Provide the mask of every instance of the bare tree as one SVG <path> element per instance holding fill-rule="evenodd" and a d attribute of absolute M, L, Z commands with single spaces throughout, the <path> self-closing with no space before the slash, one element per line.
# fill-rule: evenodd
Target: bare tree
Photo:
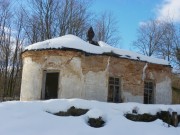
<path fill-rule="evenodd" d="M 10 0 L 9 1 L 5 0 L 0 0 L 0 93 L 3 99 L 5 97 L 10 97 L 14 96 L 14 90 L 18 91 L 20 90 L 21 72 L 21 62 L 20 55 L 22 47 L 21 48 L 22 40 L 21 34 L 23 18 L 15 18 L 15 14 L 12 13 L 12 4 Z"/>
<path fill-rule="evenodd" d="M 176 38 L 177 39 L 176 42 L 177 40 L 176 45 L 175 52 L 174 53 L 176 61 L 177 67 L 178 72 L 180 73 L 180 35 L 179 37 L 180 33 L 177 33 Z M 176 28 L 176 30 L 177 30 L 177 29 Z"/>
<path fill-rule="evenodd" d="M 17 11 L 14 21 L 14 26 L 16 29 L 16 31 L 12 40 L 14 41 L 12 53 L 11 58 L 11 62 L 9 72 L 8 91 L 9 89 L 8 93 L 9 91 L 8 95 L 11 97 L 15 95 L 16 97 L 20 92 L 21 76 L 21 72 L 22 66 L 21 57 L 20 55 L 22 51 L 23 42 L 25 37 L 24 36 L 22 32 L 23 28 L 23 22 L 24 16 L 22 12 L 20 10 L 18 13 Z"/>
<path fill-rule="evenodd" d="M 29 0 L 29 10 L 24 8 L 22 8 L 24 12 L 25 16 L 25 22 L 24 29 L 28 38 L 30 43 L 34 43 L 40 41 L 46 40 L 54 37 L 61 36 L 68 34 L 73 34 L 77 36 L 81 37 L 85 36 L 85 31 L 88 27 L 88 20 L 90 16 L 87 11 L 88 6 L 88 3 L 83 1 L 75 0 L 37 0 Z"/>
<path fill-rule="evenodd" d="M 121 38 L 119 34 L 117 23 L 118 23 L 116 19 L 115 18 L 112 13 L 105 12 L 101 14 L 100 17 L 98 17 L 95 21 L 94 25 L 95 33 L 97 34 L 95 34 L 98 41 L 103 41 L 113 46 L 117 46 Z"/>
<path fill-rule="evenodd" d="M 167 60 L 171 62 L 172 61 L 173 63 L 175 56 L 176 52 L 176 48 L 178 48 L 180 43 L 180 41 L 177 35 L 177 30 L 175 26 L 172 22 L 173 21 L 165 21 L 167 22 L 163 22 L 162 25 L 163 37 L 162 35 L 161 41 L 158 48 L 158 53 L 159 51 L 160 55 L 162 58 Z"/>
<path fill-rule="evenodd" d="M 102 14 L 98 19 L 92 21 L 96 22 L 90 25 L 92 18 L 93 13 L 89 12 L 89 6 L 91 2 L 83 0 L 26 0 L 26 2 L 19 0 L 0 0 L 0 92 L 1 96 L 5 97 L 9 96 L 13 96 L 20 91 L 20 87 L 21 75 L 22 64 L 20 55 L 22 51 L 22 46 L 24 45 L 24 41 L 28 41 L 28 44 L 34 43 L 55 37 L 62 36 L 66 34 L 72 34 L 80 37 L 84 39 L 86 38 L 86 33 L 88 28 L 92 25 L 96 26 L 97 31 L 96 35 L 98 40 L 102 40 L 112 45 L 118 44 L 119 38 L 117 29 L 116 24 L 117 23 L 112 14 L 106 13 Z M 13 2 L 17 2 L 14 7 Z M 20 4 L 22 6 L 15 7 Z M 16 7 L 16 9 L 13 8 Z"/>
<path fill-rule="evenodd" d="M 90 17 L 90 15 L 87 11 L 88 7 L 88 3 L 86 1 L 86 3 L 82 1 L 72 0 L 66 0 L 62 2 L 61 5 L 62 8 L 59 8 L 59 11 L 57 15 L 58 17 L 59 23 L 59 36 L 61 36 L 67 34 L 73 34 L 77 36 L 81 37 L 85 36 L 86 31 L 85 31 L 88 27 L 88 21 Z"/>
<path fill-rule="evenodd" d="M 40 41 L 41 41 L 55 37 L 62 36 L 68 34 L 72 34 L 82 38 L 85 39 L 86 34 L 87 30 L 90 26 L 90 23 L 92 19 L 92 14 L 88 10 L 90 3 L 86 2 L 88 1 L 78 0 L 29 0 L 29 10 L 23 8 L 26 17 L 24 29 L 28 38 L 30 43 L 34 43 Z M 94 28 L 96 32 L 96 38 L 97 40 L 101 40 L 108 43 L 112 45 L 117 45 L 120 39 L 120 37 L 118 34 L 117 24 L 117 20 L 113 17 L 112 13 L 109 13 L 105 12 L 96 19 L 93 20 L 94 24 L 91 24 Z"/>
<path fill-rule="evenodd" d="M 176 49 L 176 53 L 175 53 L 177 61 L 178 69 L 179 74 L 180 72 L 180 47 Z"/>
<path fill-rule="evenodd" d="M 5 95 L 7 93 L 8 85 L 8 75 L 9 61 L 11 54 L 11 48 L 12 50 L 11 43 L 11 20 L 12 14 L 10 10 L 11 6 L 9 1 L 4 0 L 0 0 L 0 53 L 1 69 L 1 73 L 0 73 L 2 78 L 1 79 L 1 94 Z"/>
<path fill-rule="evenodd" d="M 161 39 L 164 33 L 162 32 L 164 32 L 161 24 L 162 22 L 155 20 L 151 20 L 144 24 L 140 25 L 140 26 L 137 32 L 138 34 L 138 36 L 136 42 L 135 40 L 133 44 L 138 50 L 139 48 L 139 51 L 145 55 L 149 56 L 153 55 L 157 52 L 159 45 L 161 41 Z"/>
<path fill-rule="evenodd" d="M 29 9 L 26 5 L 26 9 L 24 8 L 22 8 L 24 12 L 25 18 L 25 20 L 24 29 L 31 44 L 39 41 L 43 41 L 44 40 L 49 39 L 55 36 L 55 32 L 54 32 L 56 28 L 54 27 L 56 22 L 55 15 L 56 12 L 59 4 L 57 0 L 28 0 L 29 5 Z"/>
<path fill-rule="evenodd" d="M 145 55 L 150 56 L 154 55 L 154 56 L 165 59 L 170 62 L 171 65 L 175 67 L 177 67 L 179 60 L 178 62 L 179 57 L 180 39 L 178 36 L 177 31 L 177 29 L 171 20 L 161 21 L 156 20 L 152 20 L 140 26 L 138 30 L 138 35 L 137 39 L 134 43 L 133 45 L 142 53 Z"/>

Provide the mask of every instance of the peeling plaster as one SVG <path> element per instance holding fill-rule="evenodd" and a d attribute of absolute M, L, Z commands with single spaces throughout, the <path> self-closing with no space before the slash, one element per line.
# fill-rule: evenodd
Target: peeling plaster
<path fill-rule="evenodd" d="M 36 100 L 40 99 L 41 94 L 41 90 L 42 78 L 41 65 L 34 62 L 33 62 L 31 58 L 27 58 L 25 59 L 24 59 L 23 63 L 24 63 L 22 75 L 21 93 L 20 99 L 23 100 Z"/>
<path fill-rule="evenodd" d="M 171 80 L 170 78 L 166 76 L 163 81 L 156 84 L 156 89 L 155 96 L 157 105 L 158 104 L 171 104 L 172 100 L 172 95 Z"/>
<path fill-rule="evenodd" d="M 143 69 L 142 78 L 143 82 L 146 77 L 146 70 L 148 66 L 147 62 Z"/>
<path fill-rule="evenodd" d="M 136 102 L 143 103 L 144 98 L 143 100 L 144 97 L 142 96 L 135 96 L 133 95 L 129 92 L 125 92 L 126 90 L 122 92 L 123 101 L 126 102 Z"/>
<path fill-rule="evenodd" d="M 41 99 L 41 95 L 43 75 L 43 70 L 52 71 L 56 71 L 60 72 L 58 98 L 81 98 L 86 99 L 103 101 L 107 102 L 108 88 L 108 79 L 109 75 L 121 77 L 121 91 L 122 95 L 121 96 L 124 100 L 124 102 L 138 102 L 143 103 L 143 99 L 144 85 L 142 79 L 148 77 L 146 78 L 155 80 L 156 84 L 155 95 L 155 103 L 164 103 L 168 104 L 171 103 L 171 90 L 170 67 L 164 67 L 160 65 L 146 64 L 142 62 L 135 61 L 131 61 L 127 59 L 121 59 L 109 56 L 87 56 L 83 55 L 78 52 L 66 51 L 47 51 L 31 52 L 27 52 L 23 53 L 23 63 L 24 61 L 23 70 L 21 90 L 21 100 L 37 100 Z M 144 76 L 146 71 L 148 73 L 146 77 Z M 142 68 L 143 70 L 143 76 L 142 73 Z"/>

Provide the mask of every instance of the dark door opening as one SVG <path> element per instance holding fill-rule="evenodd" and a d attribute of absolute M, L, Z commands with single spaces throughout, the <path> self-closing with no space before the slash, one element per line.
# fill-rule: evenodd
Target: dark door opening
<path fill-rule="evenodd" d="M 51 73 L 46 73 L 45 89 L 45 97 L 43 98 L 48 99 L 52 99 L 57 98 L 58 88 L 58 83 L 59 73 L 58 72 L 55 72 Z"/>

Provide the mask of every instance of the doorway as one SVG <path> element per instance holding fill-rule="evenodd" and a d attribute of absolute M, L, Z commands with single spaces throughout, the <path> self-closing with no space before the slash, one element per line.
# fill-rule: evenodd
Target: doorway
<path fill-rule="evenodd" d="M 58 86 L 59 76 L 59 72 L 45 72 L 44 75 L 44 80 L 45 78 L 44 83 L 44 87 L 42 93 L 42 99 L 54 99 L 58 97 Z"/>

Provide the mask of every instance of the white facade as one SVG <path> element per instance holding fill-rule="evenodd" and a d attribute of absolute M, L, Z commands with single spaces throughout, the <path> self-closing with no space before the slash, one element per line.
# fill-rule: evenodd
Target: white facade
<path fill-rule="evenodd" d="M 144 95 L 146 81 L 152 81 L 154 85 L 152 90 L 152 94 L 147 97 L 153 96 L 153 103 L 159 103 L 170 104 L 172 99 L 171 80 L 171 69 L 168 61 L 161 59 L 154 58 L 146 56 L 133 52 L 112 47 L 101 41 L 98 42 L 99 46 L 93 45 L 73 35 L 67 35 L 33 44 L 25 48 L 25 50 L 22 55 L 23 61 L 22 83 L 21 88 L 21 93 L 20 100 L 33 100 L 48 99 L 48 97 L 61 98 L 78 98 L 103 101 L 110 101 L 118 99 L 118 102 L 138 102 L 143 103 L 146 99 L 143 98 L 147 95 Z"/>
<path fill-rule="evenodd" d="M 102 71 L 94 73 L 95 72 L 90 71 L 86 74 L 82 74 L 81 61 L 79 58 L 73 58 L 69 63 L 65 63 L 69 60 L 65 57 L 51 56 L 47 58 L 45 58 L 45 63 L 41 65 L 39 63 L 33 62 L 31 58 L 29 57 L 24 58 L 23 63 L 23 73 L 22 77 L 21 94 L 21 100 L 39 100 L 41 99 L 41 95 L 43 88 L 43 81 L 44 77 L 43 73 L 44 71 L 49 72 L 58 72 L 60 73 L 58 86 L 58 98 L 79 98 L 104 101 L 107 101 L 107 90 L 108 86 L 107 81 L 107 73 L 106 71 L 102 72 Z M 56 65 L 49 65 L 45 65 L 48 63 L 53 63 Z M 96 81 L 98 80 L 99 82 Z"/>
<path fill-rule="evenodd" d="M 58 56 L 44 56 L 38 57 L 38 60 L 34 60 L 29 56 L 23 58 L 23 72 L 22 76 L 21 95 L 20 100 L 38 100 L 42 99 L 42 94 L 44 90 L 45 76 L 46 73 L 57 72 L 59 73 L 58 86 L 58 94 L 57 98 L 79 98 L 91 100 L 107 101 L 108 93 L 108 82 L 109 72 L 108 68 L 109 61 L 107 61 L 107 64 L 103 71 L 95 71 L 97 72 L 91 71 L 83 72 L 82 63 L 82 57 Z M 157 83 L 154 92 L 154 103 L 159 103 L 170 104 L 172 99 L 171 94 L 172 96 L 171 89 L 171 79 L 167 77 L 162 81 Z M 134 95 L 126 89 L 123 88 L 124 83 L 122 77 L 121 92 L 121 97 L 123 98 L 123 102 L 136 102 L 143 103 L 143 95 Z M 140 85 L 140 80 L 136 82 Z"/>

